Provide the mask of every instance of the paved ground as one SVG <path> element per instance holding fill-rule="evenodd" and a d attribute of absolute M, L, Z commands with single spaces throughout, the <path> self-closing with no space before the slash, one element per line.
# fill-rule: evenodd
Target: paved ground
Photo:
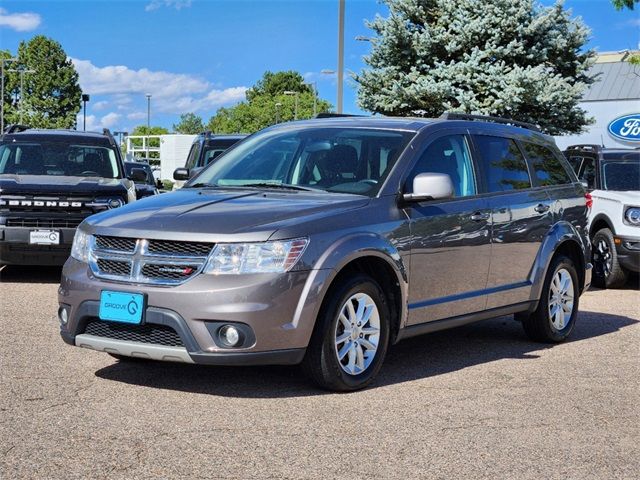
<path fill-rule="evenodd" d="M 507 317 L 407 341 L 393 348 L 374 387 L 354 394 L 328 394 L 313 390 L 296 367 L 220 368 L 148 363 L 120 363 L 105 354 L 68 347 L 59 339 L 55 315 L 58 270 L 6 270 L 0 273 L 0 456 L 0 479 L 25 478 L 352 478 L 546 478 L 638 478 L 640 463 L 640 292 L 636 289 L 588 292 L 582 299 L 581 315 L 571 342 L 550 348 L 526 341 L 519 325 Z"/>

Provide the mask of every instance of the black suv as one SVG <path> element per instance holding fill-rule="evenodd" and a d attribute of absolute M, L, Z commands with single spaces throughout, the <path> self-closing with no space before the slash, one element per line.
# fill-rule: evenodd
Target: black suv
<path fill-rule="evenodd" d="M 139 199 L 155 195 L 159 193 L 159 188 L 162 188 L 162 183 L 154 180 L 153 172 L 149 163 L 136 161 L 125 161 L 124 164 L 126 175 L 130 177 L 133 173 L 134 169 L 142 169 L 146 174 L 146 180 L 139 180 L 135 181 L 136 198 Z"/>
<path fill-rule="evenodd" d="M 81 132 L 70 130 L 43 130 L 14 125 L 7 128 L 0 138 L 0 264 L 45 265 L 62 265 L 69 255 L 76 228 L 88 215 L 119 207 L 136 199 L 133 180 L 144 181 L 147 176 L 143 170 L 133 169 L 129 180 L 126 176 L 120 150 L 109 131 L 98 133 Z"/>
<path fill-rule="evenodd" d="M 58 312 L 62 337 L 68 344 L 107 352 L 124 361 L 132 357 L 207 364 L 293 364 L 301 362 L 318 385 L 337 390 L 353 390 L 368 385 L 380 368 L 389 345 L 411 336 L 514 313 L 531 339 L 560 343 L 570 334 L 578 316 L 579 297 L 591 280 L 585 190 L 550 137 L 515 121 L 451 114 L 439 119 L 385 118 L 329 118 L 275 125 L 251 136 L 216 160 L 180 190 L 93 216 L 79 227 L 71 256 L 63 269 Z"/>
<path fill-rule="evenodd" d="M 184 168 L 178 168 L 174 173 L 174 180 L 181 181 L 187 180 L 195 176 L 206 166 L 232 146 L 247 136 L 242 134 L 226 135 L 214 135 L 208 131 L 198 135 L 192 145 Z"/>

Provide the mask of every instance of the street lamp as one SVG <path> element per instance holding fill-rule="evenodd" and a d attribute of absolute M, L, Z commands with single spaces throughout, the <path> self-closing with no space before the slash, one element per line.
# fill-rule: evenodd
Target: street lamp
<path fill-rule="evenodd" d="M 149 130 L 150 128 L 150 103 L 152 95 L 149 93 L 148 93 L 145 95 L 147 99 L 147 126 Z"/>
<path fill-rule="evenodd" d="M 313 95 L 313 117 L 317 116 L 317 82 L 313 81 L 314 82 L 304 82 L 303 84 L 308 86 L 312 86 L 314 88 L 312 89 Z"/>
<path fill-rule="evenodd" d="M 22 124 L 23 114 L 23 109 L 24 87 L 24 78 L 27 73 L 35 73 L 36 71 L 32 69 L 23 68 L 17 69 L 10 69 L 6 71 L 11 72 L 16 72 L 20 73 L 20 89 L 19 112 L 19 124 Z"/>
<path fill-rule="evenodd" d="M 86 94 L 82 94 L 81 97 L 83 104 L 83 131 L 86 131 L 86 105 L 89 100 L 90 102 L 90 95 Z"/>
<path fill-rule="evenodd" d="M 0 74 L 1 78 L 0 83 L 1 81 L 0 98 L 0 134 L 4 133 L 4 91 L 5 69 L 5 63 L 14 62 L 18 60 L 17 58 L 7 58 L 9 59 L 2 58 L 0 61 Z"/>
<path fill-rule="evenodd" d="M 298 106 L 299 92 L 295 91 L 284 91 L 283 94 L 292 96 L 291 95 L 295 97 L 295 99 L 294 120 L 298 120 Z"/>
<path fill-rule="evenodd" d="M 280 123 L 280 108 L 282 107 L 282 103 L 279 102 L 275 104 L 276 113 L 276 117 L 275 122 L 276 124 Z"/>

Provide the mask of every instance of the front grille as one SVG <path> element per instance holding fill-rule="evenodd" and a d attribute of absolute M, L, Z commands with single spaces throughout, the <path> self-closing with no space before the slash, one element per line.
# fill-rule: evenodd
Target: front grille
<path fill-rule="evenodd" d="M 101 271 L 110 275 L 114 275 L 129 276 L 131 272 L 131 266 L 130 262 L 126 261 L 122 261 L 103 259 L 98 259 L 97 262 L 98 267 Z"/>
<path fill-rule="evenodd" d="M 136 245 L 136 239 L 131 238 L 127 238 L 108 236 L 96 236 L 95 239 L 96 244 L 96 248 L 101 249 L 120 251 L 126 252 L 133 253 Z"/>
<path fill-rule="evenodd" d="M 174 329 L 168 326 L 156 324 L 148 324 L 136 325 L 105 321 L 94 319 L 88 322 L 84 333 L 96 336 L 118 340 L 136 342 L 166 346 L 179 347 L 183 347 L 184 345 L 181 338 Z"/>
<path fill-rule="evenodd" d="M 194 265 L 150 264 L 146 264 L 142 269 L 142 273 L 145 277 L 165 279 L 182 280 L 188 278 L 198 271 L 200 265 Z"/>
<path fill-rule="evenodd" d="M 159 240 L 149 240 L 149 245 L 148 249 L 150 254 L 176 256 L 176 255 L 195 257 L 202 256 L 206 256 L 211 252 L 213 245 L 209 243 L 193 242 L 182 242 Z"/>
<path fill-rule="evenodd" d="M 39 218 L 21 218 L 12 217 L 6 219 L 6 227 L 19 227 L 42 228 L 75 228 L 84 220 L 81 218 L 51 218 L 47 219 Z"/>
<path fill-rule="evenodd" d="M 163 285 L 176 285 L 186 281 L 200 272 L 215 244 L 211 243 L 161 240 L 153 240 L 97 235 L 93 239 L 90 265 L 95 277 L 132 283 L 145 283 Z"/>

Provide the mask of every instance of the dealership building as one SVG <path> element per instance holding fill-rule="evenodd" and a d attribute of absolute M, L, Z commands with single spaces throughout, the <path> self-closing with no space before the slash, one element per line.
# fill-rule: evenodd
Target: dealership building
<path fill-rule="evenodd" d="M 640 128 L 640 66 L 633 65 L 628 62 L 630 56 L 639 54 L 640 52 L 626 51 L 600 53 L 591 71 L 600 74 L 596 82 L 591 85 L 579 105 L 587 112 L 589 116 L 595 118 L 595 123 L 587 127 L 583 133 L 577 135 L 557 136 L 556 141 L 561 150 L 570 145 L 581 144 L 596 144 L 608 147 L 640 147 L 640 136 L 638 132 Z"/>

